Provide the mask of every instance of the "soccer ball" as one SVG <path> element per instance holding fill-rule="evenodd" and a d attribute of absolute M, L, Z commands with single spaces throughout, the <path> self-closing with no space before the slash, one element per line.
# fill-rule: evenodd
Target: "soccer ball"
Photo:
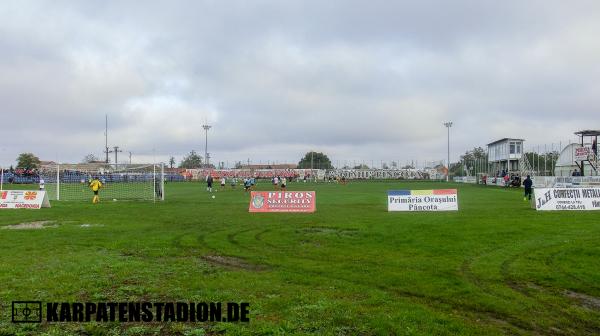
<path fill-rule="evenodd" d="M 217 197 L 214 195 L 211 197 L 214 199 Z"/>
<path fill-rule="evenodd" d="M 115 202 L 118 200 L 115 198 L 112 200 Z"/>

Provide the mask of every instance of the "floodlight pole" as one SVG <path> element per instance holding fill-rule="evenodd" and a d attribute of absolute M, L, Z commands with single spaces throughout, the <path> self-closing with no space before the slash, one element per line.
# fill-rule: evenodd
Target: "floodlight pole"
<path fill-rule="evenodd" d="M 205 131 L 205 163 L 206 167 L 208 167 L 209 161 L 208 153 L 207 149 L 207 145 L 208 131 L 212 126 L 205 124 L 206 125 L 202 125 L 202 126 Z"/>
<path fill-rule="evenodd" d="M 447 166 L 448 171 L 447 174 L 446 179 L 447 183 L 449 181 L 450 165 L 450 132 L 450 127 L 452 127 L 453 122 L 446 122 L 444 124 L 447 129 L 447 160 L 448 168 Z"/>

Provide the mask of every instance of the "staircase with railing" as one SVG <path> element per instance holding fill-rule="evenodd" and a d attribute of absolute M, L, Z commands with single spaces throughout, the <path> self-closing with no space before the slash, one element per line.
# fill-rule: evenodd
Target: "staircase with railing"
<path fill-rule="evenodd" d="M 529 162 L 529 161 L 526 154 L 524 153 L 519 160 L 519 167 L 521 174 L 521 176 L 525 176 L 529 175 L 533 177 L 535 174 L 534 175 L 534 170 Z"/>
<path fill-rule="evenodd" d="M 593 152 L 588 155 L 588 161 L 591 167 L 598 173 L 598 164 L 599 166 L 598 156 L 594 153 Z"/>

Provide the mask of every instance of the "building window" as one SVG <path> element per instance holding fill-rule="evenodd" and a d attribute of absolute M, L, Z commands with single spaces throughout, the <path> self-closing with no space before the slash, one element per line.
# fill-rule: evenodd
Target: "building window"
<path fill-rule="evenodd" d="M 521 143 L 517 143 L 516 146 L 516 150 L 517 154 L 521 154 L 521 149 L 522 145 Z"/>
<path fill-rule="evenodd" d="M 510 145 L 510 154 L 515 154 L 516 148 L 515 148 L 516 146 L 514 142 L 511 142 Z"/>

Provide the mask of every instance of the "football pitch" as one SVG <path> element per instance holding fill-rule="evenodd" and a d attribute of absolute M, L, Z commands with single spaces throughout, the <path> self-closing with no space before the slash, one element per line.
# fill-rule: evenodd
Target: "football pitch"
<path fill-rule="evenodd" d="M 592 211 L 536 212 L 522 197 L 521 190 L 436 182 L 354 182 L 347 185 L 290 183 L 287 190 L 316 190 L 317 212 L 309 214 L 248 213 L 249 195 L 240 187 L 208 193 L 203 183 L 166 183 L 166 202 L 103 201 L 96 206 L 88 202 L 53 202 L 49 210 L 3 210 L 0 214 L 0 226 L 23 224 L 29 229 L 0 229 L 0 334 L 81 334 L 130 335 L 163 334 L 182 335 L 239 334 L 276 335 L 287 334 L 346 335 L 600 334 L 600 213 Z M 162 323 L 116 323 L 112 322 L 11 324 L 11 301 L 37 300 L 44 302 L 249 302 L 250 322 Z M 458 188 L 459 212 L 387 212 L 387 191 L 398 189 L 430 189 Z M 272 190 L 270 183 L 260 181 L 256 190 Z"/>

